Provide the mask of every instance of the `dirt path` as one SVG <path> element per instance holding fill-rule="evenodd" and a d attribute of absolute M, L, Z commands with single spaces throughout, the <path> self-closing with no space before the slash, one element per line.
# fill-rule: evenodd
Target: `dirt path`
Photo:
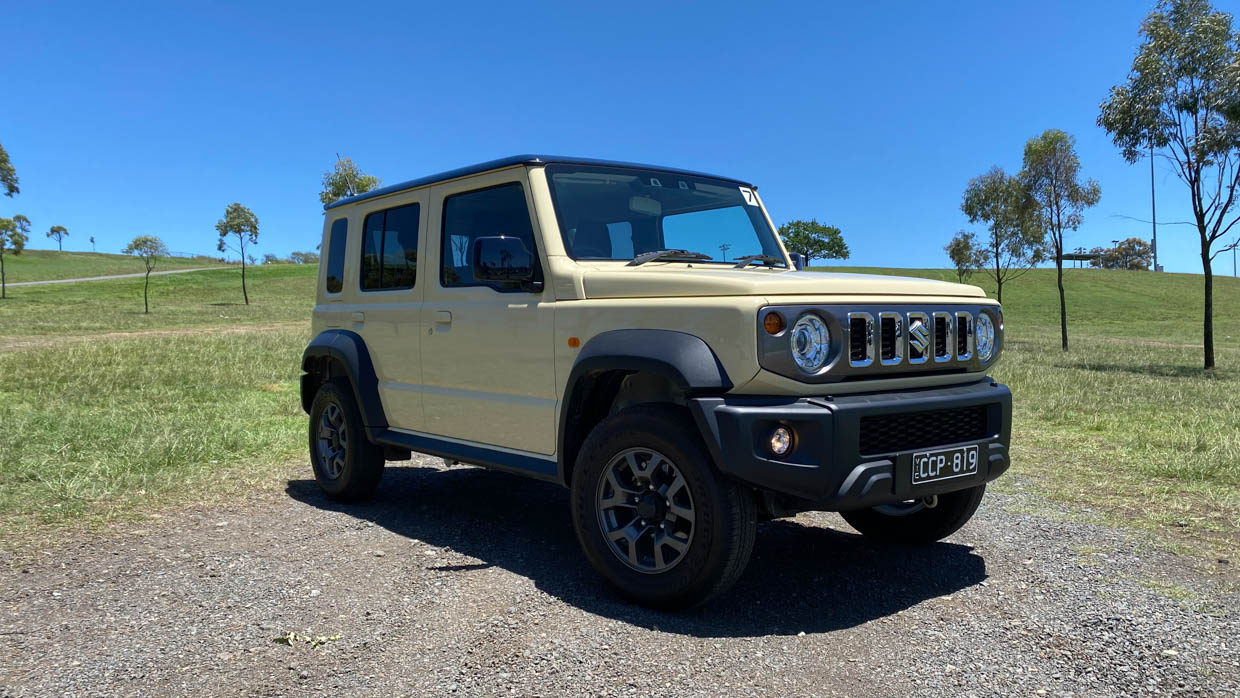
<path fill-rule="evenodd" d="M 421 459 L 387 471 L 380 500 L 367 505 L 338 505 L 325 500 L 301 469 L 289 470 L 286 490 L 234 508 L 180 513 L 107 535 L 85 537 L 0 571 L 0 696 L 168 695 L 502 695 L 1039 696 L 1236 695 L 1240 688 L 1237 587 L 1201 576 L 1185 560 L 1157 553 L 1128 533 L 1045 515 L 1046 506 L 1035 494 L 989 495 L 978 517 L 951 541 L 917 549 L 868 544 L 833 515 L 817 514 L 761 525 L 754 558 L 740 584 L 719 602 L 695 613 L 660 614 L 621 603 L 602 587 L 584 562 L 568 524 L 566 491 L 547 484 Z M 290 632 L 338 638 L 317 649 L 295 638 L 291 647 L 272 640 Z"/>
<path fill-rule="evenodd" d="M 145 272 L 87 277 L 20 282 L 6 284 L 9 288 L 29 286 L 99 281 L 134 278 L 140 278 L 145 276 Z M 214 270 L 225 269 L 230 267 L 204 267 L 197 268 L 157 271 L 151 272 L 152 276 L 176 274 Z"/>
<path fill-rule="evenodd" d="M 13 337 L 0 337 L 0 351 L 36 348 L 74 343 L 131 339 L 139 339 L 166 336 L 194 334 L 230 334 L 289 329 L 308 328 L 308 322 L 285 322 L 224 327 L 219 326 L 127 331 L 69 335 L 44 335 Z"/>

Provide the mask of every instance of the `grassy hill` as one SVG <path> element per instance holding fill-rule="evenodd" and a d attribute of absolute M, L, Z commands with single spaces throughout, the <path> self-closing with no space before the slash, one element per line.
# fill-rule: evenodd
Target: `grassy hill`
<path fill-rule="evenodd" d="M 60 252 L 48 250 L 34 250 L 28 249 L 17 255 L 5 254 L 4 263 L 7 283 L 11 283 L 125 274 L 144 272 L 143 261 L 134 257 L 118 254 L 75 252 Z M 207 257 L 185 258 L 172 257 L 159 260 L 157 270 L 166 270 L 221 266 L 226 266 L 217 259 Z"/>
<path fill-rule="evenodd" d="M 241 303 L 240 268 L 230 268 L 152 278 L 152 314 L 142 314 L 141 279 L 18 288 L 0 311 L 0 501 L 0 528 L 16 534 L 33 526 L 97 522 L 205 496 L 238 496 L 251 487 L 273 486 L 272 468 L 304 458 L 305 420 L 297 401 L 298 365 L 314 295 L 316 266 L 258 266 L 249 271 L 251 306 Z M 1067 276 L 1072 351 L 1060 352 L 1054 270 L 1035 270 L 1005 288 L 1006 353 L 993 374 L 1015 393 L 1013 476 L 995 482 L 995 489 L 1034 487 L 1078 512 L 1153 531 L 1163 546 L 1203 552 L 1206 560 L 1240 555 L 1240 341 L 1240 281 L 1217 278 L 1216 330 L 1219 370 L 1207 375 L 1200 369 L 1201 278 L 1195 275 L 1071 269 Z M 955 279 L 952 271 L 831 268 L 837 270 Z"/>

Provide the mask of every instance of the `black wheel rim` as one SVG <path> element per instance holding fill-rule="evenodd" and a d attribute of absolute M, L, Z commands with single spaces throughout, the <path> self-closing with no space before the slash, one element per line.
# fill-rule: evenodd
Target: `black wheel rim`
<path fill-rule="evenodd" d="M 323 476 L 330 480 L 334 480 L 340 477 L 344 470 L 348 450 L 347 433 L 343 411 L 337 404 L 331 403 L 324 409 L 320 418 L 317 431 L 317 453 L 318 463 Z"/>
<path fill-rule="evenodd" d="M 597 488 L 596 500 L 600 527 L 608 547 L 619 560 L 632 569 L 647 574 L 663 573 L 673 568 L 685 558 L 693 540 L 695 516 L 694 502 L 686 480 L 674 463 L 658 452 L 644 448 L 632 448 L 617 454 L 604 469 Z"/>

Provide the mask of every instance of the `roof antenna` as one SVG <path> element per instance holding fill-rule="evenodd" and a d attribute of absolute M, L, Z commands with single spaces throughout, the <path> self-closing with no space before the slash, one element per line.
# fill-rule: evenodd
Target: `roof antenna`
<path fill-rule="evenodd" d="M 347 171 L 342 173 L 344 174 L 348 185 L 348 194 L 350 197 L 356 195 L 357 193 L 356 189 Z M 337 162 L 337 166 L 342 159 L 338 152 L 336 152 Z"/>

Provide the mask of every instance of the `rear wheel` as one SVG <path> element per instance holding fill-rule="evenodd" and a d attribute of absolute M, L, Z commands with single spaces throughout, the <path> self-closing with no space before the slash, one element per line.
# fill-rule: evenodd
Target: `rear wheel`
<path fill-rule="evenodd" d="M 309 454 L 317 483 L 328 496 L 338 500 L 353 501 L 369 498 L 376 490 L 382 475 L 385 463 L 382 449 L 367 439 L 348 379 L 334 378 L 324 383 L 318 391 L 311 408 L 309 423 Z"/>
<path fill-rule="evenodd" d="M 918 544 L 934 542 L 945 538 L 958 530 L 971 519 L 978 508 L 985 492 L 985 485 L 979 485 L 969 489 L 855 511 L 840 512 L 841 516 L 852 526 L 866 536 L 887 542 Z"/>
<path fill-rule="evenodd" d="M 741 575 L 752 551 L 756 527 L 756 508 L 751 493 L 722 477 L 713 466 L 693 422 L 678 407 L 642 405 L 628 409 L 596 425 L 582 448 L 573 477 L 572 513 L 579 542 L 591 564 L 622 596 L 649 606 L 677 609 L 703 604 L 727 590 Z"/>

